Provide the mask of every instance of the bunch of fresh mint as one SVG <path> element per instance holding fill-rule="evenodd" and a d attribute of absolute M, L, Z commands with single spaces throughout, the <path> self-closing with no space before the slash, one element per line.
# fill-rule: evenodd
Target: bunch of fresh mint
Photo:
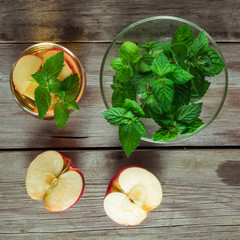
<path fill-rule="evenodd" d="M 139 46 L 129 41 L 123 43 L 119 50 L 119 54 L 120 58 L 117 58 L 110 63 L 111 66 L 116 72 L 113 78 L 113 84 L 111 85 L 113 92 L 111 102 L 113 108 L 102 113 L 105 118 L 111 125 L 119 126 L 119 136 L 120 142 L 127 156 L 131 154 L 139 144 L 141 137 L 148 137 L 144 125 L 138 118 L 152 118 L 160 127 L 153 137 L 153 141 L 167 141 L 174 138 L 179 134 L 185 134 L 192 133 L 204 124 L 199 118 L 201 111 L 202 103 L 195 103 L 202 98 L 208 89 L 211 83 L 204 78 L 219 74 L 225 66 L 224 62 L 213 49 L 208 46 L 208 40 L 203 30 L 195 39 L 191 29 L 186 25 L 182 25 L 176 32 L 171 43 L 169 42 L 159 42 L 151 41 Z"/>
<path fill-rule="evenodd" d="M 62 81 L 58 80 L 57 78 L 63 68 L 64 64 L 64 52 L 62 51 L 47 59 L 40 70 L 33 74 L 32 75 L 33 79 L 40 85 L 35 89 L 34 96 L 35 94 L 35 102 L 38 112 L 39 118 L 43 119 L 49 109 L 50 105 L 55 102 L 54 109 L 54 119 L 59 129 L 63 127 L 67 123 L 69 116 L 69 109 L 74 109 L 79 110 L 79 106 L 74 99 L 78 93 L 79 87 L 79 78 L 77 74 L 73 74 L 68 77 Z M 57 101 L 53 102 L 51 98 L 51 93 L 57 95 Z"/>

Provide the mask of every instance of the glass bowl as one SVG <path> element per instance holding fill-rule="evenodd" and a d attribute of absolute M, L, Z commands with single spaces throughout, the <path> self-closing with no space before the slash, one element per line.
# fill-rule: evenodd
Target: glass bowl
<path fill-rule="evenodd" d="M 79 89 L 78 93 L 75 98 L 75 101 L 78 102 L 82 96 L 85 88 L 86 82 L 85 75 L 83 67 L 81 63 L 78 59 L 71 51 L 64 47 L 58 44 L 44 42 L 46 43 L 41 43 L 35 44 L 29 47 L 23 51 L 20 55 L 18 59 L 23 56 L 25 55 L 32 54 L 37 54 L 43 51 L 48 50 L 59 50 L 63 51 L 67 54 L 68 58 L 67 60 L 68 60 L 75 71 L 78 74 L 79 78 Z M 38 112 L 37 114 L 34 110 L 35 104 L 34 100 L 31 99 L 19 93 L 15 88 L 12 77 L 13 70 L 18 60 L 13 64 L 10 74 L 10 85 L 11 91 L 15 100 L 19 106 L 27 112 L 36 117 L 38 117 Z M 44 119 L 51 119 L 51 121 L 54 117 L 54 113 L 50 113 L 45 115 Z M 72 109 L 69 111 L 71 112 L 74 110 Z"/>
<path fill-rule="evenodd" d="M 103 58 L 100 73 L 100 85 L 102 97 L 105 105 L 107 109 L 111 108 L 111 102 L 112 90 L 110 86 L 112 84 L 115 71 L 111 68 L 110 63 L 114 59 L 119 57 L 118 52 L 120 45 L 126 41 L 130 41 L 135 43 L 139 46 L 148 41 L 166 41 L 171 42 L 176 30 L 183 25 L 188 25 L 191 29 L 195 37 L 204 29 L 189 21 L 180 18 L 168 16 L 158 16 L 156 17 L 147 18 L 136 22 L 130 25 L 117 35 L 108 48 Z M 211 83 L 207 93 L 199 101 L 203 103 L 201 115 L 199 117 L 205 123 L 193 133 L 179 135 L 175 138 L 168 141 L 153 141 L 152 137 L 159 127 L 152 119 L 147 119 L 141 118 L 141 119 L 145 126 L 149 138 L 143 137 L 141 139 L 149 142 L 160 143 L 174 143 L 188 139 L 200 132 L 212 123 L 219 113 L 224 103 L 227 92 L 228 82 L 228 75 L 226 65 L 222 72 L 218 75 L 208 78 L 204 78 Z M 225 63 L 224 58 L 218 46 L 212 37 L 205 31 L 207 37 L 209 42 L 209 46 L 215 50 Z"/>

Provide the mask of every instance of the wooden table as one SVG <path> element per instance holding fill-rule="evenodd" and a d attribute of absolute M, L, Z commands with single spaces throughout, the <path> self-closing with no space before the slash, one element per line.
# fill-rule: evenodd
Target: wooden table
<path fill-rule="evenodd" d="M 63 1 L 51 0 L 47 1 L 19 0 L 13 1 L 1 0 L 0 5 L 0 209 L 0 239 L 85 239 L 222 239 L 240 239 L 240 116 L 239 112 L 240 98 L 240 60 L 240 1 L 228 0 L 209 1 L 205 0 L 183 1 L 147 0 L 115 0 Z M 105 110 L 99 87 L 99 75 L 102 58 L 110 42 L 125 27 L 138 20 L 156 15 L 167 15 L 181 17 L 196 23 L 208 31 L 218 43 L 226 60 L 229 73 L 229 90 L 223 109 L 215 121 L 203 132 L 190 140 L 170 146 L 151 144 L 142 141 L 139 148 L 127 159 L 118 141 L 117 129 L 109 125 L 100 113 Z M 30 116 L 17 106 L 11 94 L 9 83 L 9 73 L 13 63 L 24 49 L 34 43 L 43 41 L 57 42 L 73 51 L 83 63 L 86 72 L 87 82 L 86 92 L 80 103 L 81 111 L 72 113 L 68 124 L 62 130 L 58 130 L 52 121 L 41 121 Z M 40 153 L 49 149 L 56 150 L 72 159 L 85 175 L 86 185 L 84 194 L 80 201 L 69 210 L 57 213 L 47 212 L 40 201 L 35 201 L 29 198 L 25 189 L 25 174 L 30 162 Z M 106 215 L 103 208 L 103 199 L 108 183 L 118 169 L 132 164 L 144 167 L 154 173 L 161 181 L 164 195 L 162 204 L 150 213 L 145 221 L 139 226 L 125 227 L 112 222 Z"/>

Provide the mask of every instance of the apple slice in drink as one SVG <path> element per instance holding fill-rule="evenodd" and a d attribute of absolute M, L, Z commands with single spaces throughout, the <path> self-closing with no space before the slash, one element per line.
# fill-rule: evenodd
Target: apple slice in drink
<path fill-rule="evenodd" d="M 139 224 L 146 218 L 149 211 L 159 206 L 162 200 L 162 190 L 161 185 L 157 178 L 151 173 L 145 169 L 138 167 L 134 166 L 130 166 L 122 169 L 115 174 L 108 187 L 104 201 L 104 208 L 107 215 L 114 221 L 122 225 L 130 226 Z"/>
<path fill-rule="evenodd" d="M 24 55 L 17 61 L 13 70 L 12 77 L 13 82 L 16 90 L 21 94 L 25 94 L 24 93 L 31 83 L 30 79 L 32 79 L 31 75 L 33 74 L 41 68 L 43 59 L 41 57 L 34 55 Z"/>
<path fill-rule="evenodd" d="M 28 168 L 26 176 L 26 189 L 29 196 L 33 199 L 39 200 L 43 201 L 45 208 L 51 211 L 56 212 L 65 210 L 69 208 L 75 204 L 79 200 L 83 193 L 85 184 L 83 175 L 79 169 L 71 162 L 71 160 L 63 156 L 59 153 L 55 151 L 46 151 L 37 156 L 32 162 Z"/>
<path fill-rule="evenodd" d="M 70 65 L 66 59 L 66 54 L 64 51 L 64 64 L 63 68 L 58 77 L 59 80 L 62 81 L 67 77 L 74 73 L 73 71 L 73 67 L 71 66 Z M 43 65 L 44 63 L 47 59 L 61 51 L 63 50 L 53 49 L 48 49 L 50 50 L 46 50 L 38 53 L 37 55 L 43 58 Z"/>
<path fill-rule="evenodd" d="M 59 80 L 62 81 L 70 75 L 75 73 L 75 69 L 72 64 L 69 60 L 69 56 L 64 51 L 64 66 L 61 72 L 58 77 Z M 45 50 L 40 52 L 35 55 L 41 58 L 43 61 L 42 62 L 43 65 L 44 63 L 47 59 L 61 51 L 62 50 L 54 49 L 48 49 L 50 50 Z M 30 82 L 29 86 L 27 88 L 24 92 L 23 94 L 29 98 L 33 100 L 35 100 L 34 93 L 38 85 L 38 83 L 34 82 Z"/>

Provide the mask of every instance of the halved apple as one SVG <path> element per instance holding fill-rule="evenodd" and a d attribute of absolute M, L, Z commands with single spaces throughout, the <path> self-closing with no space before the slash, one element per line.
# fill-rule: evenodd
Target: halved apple
<path fill-rule="evenodd" d="M 14 70 L 13 68 L 12 78 L 15 88 L 20 94 L 24 94 L 24 93 L 31 83 L 30 79 L 32 79 L 31 75 L 33 74 L 41 68 L 42 63 L 43 59 L 41 57 L 34 55 L 24 55 L 19 59 L 15 65 Z"/>
<path fill-rule="evenodd" d="M 162 190 L 161 185 L 157 178 L 150 172 L 145 169 L 135 166 L 131 166 L 122 169 L 115 174 L 108 187 L 104 200 L 104 208 L 107 215 L 114 221 L 122 225 L 130 226 L 139 224 L 146 218 L 149 211 L 159 206 L 162 200 Z"/>
<path fill-rule="evenodd" d="M 29 196 L 33 199 L 39 200 L 43 201 L 45 208 L 50 211 L 56 212 L 65 210 L 69 208 L 75 204 L 79 200 L 83 193 L 85 184 L 83 175 L 79 169 L 75 166 L 71 160 L 63 156 L 59 153 L 55 151 L 46 151 L 37 156 L 32 162 L 28 168 L 26 176 L 26 189 Z"/>

